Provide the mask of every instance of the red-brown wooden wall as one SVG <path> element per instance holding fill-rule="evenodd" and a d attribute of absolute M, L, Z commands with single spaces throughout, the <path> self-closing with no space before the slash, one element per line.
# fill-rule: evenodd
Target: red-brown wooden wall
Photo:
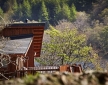
<path fill-rule="evenodd" d="M 45 23 L 27 23 L 19 24 L 21 23 L 17 24 L 11 24 L 3 29 L 1 33 L 1 35 L 6 36 L 4 37 L 15 36 L 25 34 L 33 34 L 33 41 L 28 51 L 26 56 L 30 57 L 29 58 L 28 63 L 28 67 L 34 67 L 34 57 L 40 57 L 41 50 L 42 44 L 43 36 L 45 25 Z M 27 66 L 27 63 L 24 65 Z M 36 55 L 33 54 L 37 53 L 36 54 Z M 15 55 L 17 55 L 16 53 Z"/>
<path fill-rule="evenodd" d="M 42 27 L 40 22 L 40 24 L 38 23 L 31 24 L 33 23 L 29 24 L 31 23 L 28 24 L 20 24 L 22 25 L 19 24 L 7 26 L 6 29 L 5 27 L 1 34 L 4 36 L 9 37 L 9 36 L 13 36 L 25 34 L 33 34 L 33 51 L 36 52 L 36 56 L 33 57 L 40 57 L 40 55 L 42 43 L 43 36 L 45 24 L 42 23 Z M 38 24 L 40 25 L 37 25 Z"/>

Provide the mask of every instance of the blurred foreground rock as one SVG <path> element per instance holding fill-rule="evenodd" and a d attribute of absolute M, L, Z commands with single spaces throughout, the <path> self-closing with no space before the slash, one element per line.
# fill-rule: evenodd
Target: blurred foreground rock
<path fill-rule="evenodd" d="M 29 75 L 21 79 L 20 78 L 9 80 L 4 81 L 0 81 L 0 85 L 108 85 L 108 73 L 106 72 L 93 72 L 77 73 L 70 73 L 66 72 L 62 73 L 56 72 L 57 73 L 49 74 L 38 74 L 31 76 L 33 75 Z"/>

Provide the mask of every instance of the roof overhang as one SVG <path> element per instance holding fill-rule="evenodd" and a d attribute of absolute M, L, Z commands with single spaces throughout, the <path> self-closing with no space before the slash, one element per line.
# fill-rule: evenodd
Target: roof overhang
<path fill-rule="evenodd" d="M 22 36 L 20 35 L 21 36 L 13 36 L 9 37 L 13 39 L 11 39 L 6 42 L 5 43 L 4 48 L 2 48 L 2 49 L 4 53 L 12 55 L 13 54 L 20 54 L 18 55 L 22 54 L 26 56 L 27 53 L 29 49 L 33 39 L 34 38 L 30 36 L 30 37 L 20 38 L 18 38 Z M 23 36 L 24 37 L 24 34 Z M 16 39 L 15 40 L 15 38 L 16 38 Z"/>
<path fill-rule="evenodd" d="M 46 26 L 45 22 L 40 22 L 42 23 L 16 23 L 8 24 L 0 33 L 2 36 L 7 37 L 11 37 L 11 41 L 14 40 L 12 41 L 23 38 L 25 37 L 22 35 L 27 35 L 27 36 L 32 34 L 33 36 L 33 42 L 32 40 L 33 44 L 32 42 L 33 45 L 31 49 L 33 53 L 35 53 L 37 54 L 33 57 L 40 57 L 41 52 L 42 42 L 43 38 L 44 30 Z M 15 39 L 16 36 L 20 36 L 16 38 Z M 24 53 L 27 54 L 27 51 Z M 10 52 L 8 53 L 12 53 L 12 51 Z M 14 53 L 16 52 L 13 52 L 13 54 Z M 29 56 L 29 51 L 28 54 Z M 19 52 L 18 54 L 20 54 Z"/>
<path fill-rule="evenodd" d="M 26 28 L 31 26 L 34 27 L 38 26 L 36 27 L 40 26 L 44 26 L 45 28 L 45 22 L 40 22 L 42 23 L 17 23 L 9 24 L 5 27 L 8 28 L 18 27 L 16 28 L 22 27 L 26 27 Z"/>

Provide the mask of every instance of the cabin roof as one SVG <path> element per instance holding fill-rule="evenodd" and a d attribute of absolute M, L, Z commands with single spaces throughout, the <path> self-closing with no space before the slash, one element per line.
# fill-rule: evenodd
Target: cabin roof
<path fill-rule="evenodd" d="M 16 23 L 8 24 L 7 27 L 22 27 L 25 26 L 23 27 L 27 26 L 25 27 L 30 26 L 45 26 L 45 23 L 43 22 L 39 23 Z"/>
<path fill-rule="evenodd" d="M 7 24 L 5 28 L 0 32 L 0 35 L 6 37 L 11 37 L 11 40 L 13 40 L 25 38 L 23 35 L 29 36 L 32 35 L 33 39 L 33 41 L 31 42 L 33 42 L 30 47 L 27 53 L 27 57 L 29 54 L 29 56 L 38 57 L 40 57 L 41 51 L 43 36 L 45 27 L 46 29 L 46 24 L 44 22 L 38 23 L 40 22 L 36 23 L 15 23 Z M 34 56 L 33 53 L 36 53 L 36 55 Z M 19 37 L 16 37 L 17 36 Z M 16 52 L 15 53 L 16 55 Z"/>
<path fill-rule="evenodd" d="M 10 40 L 8 40 L 5 44 L 4 48 L 2 49 L 4 53 L 11 54 L 26 54 L 31 44 L 32 40 L 32 36 L 26 35 L 26 38 L 24 35 L 20 36 L 22 35 L 18 36 L 12 36 L 11 35 Z"/>

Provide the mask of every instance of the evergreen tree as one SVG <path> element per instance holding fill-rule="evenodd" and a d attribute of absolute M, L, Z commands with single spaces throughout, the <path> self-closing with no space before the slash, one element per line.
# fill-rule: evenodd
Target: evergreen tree
<path fill-rule="evenodd" d="M 18 15 L 16 15 L 18 20 L 19 20 L 23 17 L 22 6 L 23 5 L 19 4 L 18 9 L 16 13 Z"/>
<path fill-rule="evenodd" d="M 56 0 L 54 11 L 54 22 L 57 23 L 57 21 L 61 18 L 58 18 L 62 15 L 60 15 L 61 9 L 60 3 L 57 1 Z"/>
<path fill-rule="evenodd" d="M 104 28 L 99 34 L 99 42 L 101 50 L 102 54 L 103 52 L 103 56 L 104 58 L 107 54 L 108 56 L 108 26 L 104 27 Z"/>
<path fill-rule="evenodd" d="M 3 11 L 0 6 L 0 16 L 3 16 Z"/>
<path fill-rule="evenodd" d="M 56 8 L 55 8 L 58 1 L 59 3 L 59 0 L 46 0 L 45 3 L 47 7 L 49 16 L 49 21 L 53 26 L 55 24 L 56 20 L 56 16 L 55 12 Z"/>
<path fill-rule="evenodd" d="M 24 19 L 29 18 L 31 18 L 31 7 L 28 0 L 24 0 L 22 6 L 22 10 L 24 18 Z"/>
<path fill-rule="evenodd" d="M 35 0 L 29 0 L 30 6 L 35 5 L 37 1 Z"/>
<path fill-rule="evenodd" d="M 39 17 L 39 21 L 48 21 L 49 19 L 49 17 L 46 6 L 45 7 L 45 3 L 46 2 L 42 1 L 42 4 Z"/>
<path fill-rule="evenodd" d="M 18 5 L 16 0 L 12 0 L 13 2 L 12 8 L 13 14 L 13 18 L 17 18 L 18 14 L 17 16 L 18 6 Z"/>
<path fill-rule="evenodd" d="M 31 15 L 33 20 L 34 20 L 38 21 L 39 17 L 39 13 L 41 8 L 41 2 L 36 0 L 32 0 L 30 3 L 31 7 L 32 15 Z"/>
<path fill-rule="evenodd" d="M 17 11 L 18 7 L 17 1 L 15 0 L 13 0 L 12 10 L 15 12 Z"/>
<path fill-rule="evenodd" d="M 8 1 L 7 0 L 4 4 L 3 9 L 5 13 L 9 11 L 11 8 L 10 2 Z"/>
<path fill-rule="evenodd" d="M 70 10 L 70 14 L 71 18 L 69 19 L 74 20 L 75 20 L 76 16 L 76 11 L 77 13 L 76 8 L 73 3 Z"/>
<path fill-rule="evenodd" d="M 70 10 L 69 6 L 65 3 L 63 3 L 62 6 L 61 12 L 59 17 L 62 19 L 70 20 Z"/>

